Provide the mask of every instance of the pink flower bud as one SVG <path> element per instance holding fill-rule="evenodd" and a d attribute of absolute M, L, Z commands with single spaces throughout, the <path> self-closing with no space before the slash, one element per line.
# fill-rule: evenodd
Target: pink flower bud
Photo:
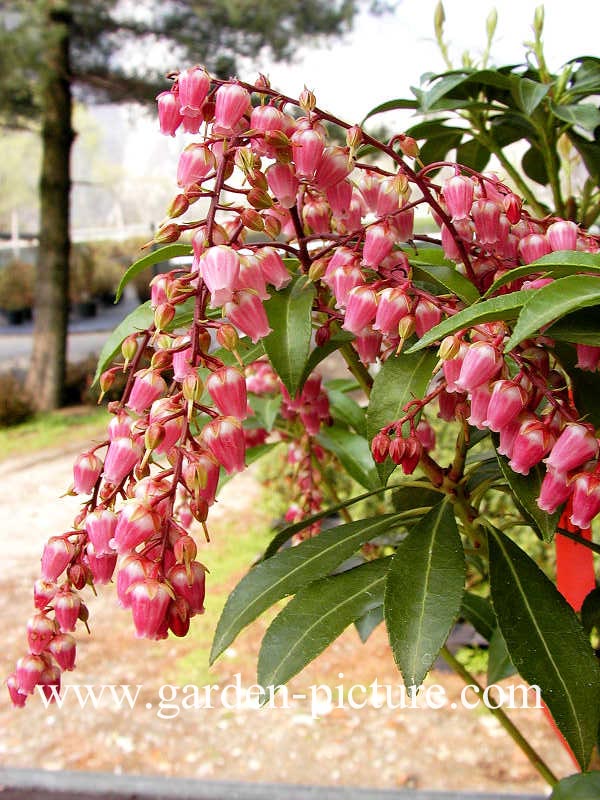
<path fill-rule="evenodd" d="M 572 488 L 565 473 L 561 472 L 550 467 L 546 472 L 541 487 L 540 495 L 537 500 L 537 504 L 539 508 L 549 514 L 553 514 L 568 498 L 571 494 Z"/>
<path fill-rule="evenodd" d="M 189 605 L 189 610 L 191 615 L 200 614 L 204 613 L 205 583 L 205 569 L 199 562 L 193 561 L 187 566 L 184 564 L 177 564 L 168 571 L 167 579 L 172 586 L 175 594 L 185 599 Z"/>
<path fill-rule="evenodd" d="M 7 687 L 10 699 L 14 707 L 24 707 L 27 699 L 27 695 L 19 691 L 19 685 L 17 680 L 16 673 L 12 673 L 6 680 Z"/>
<path fill-rule="evenodd" d="M 414 208 L 411 208 L 394 215 L 390 220 L 392 228 L 395 233 L 396 239 L 397 241 L 406 242 L 412 239 L 414 232 Z"/>
<path fill-rule="evenodd" d="M 128 500 L 119 513 L 113 542 L 114 548 L 118 553 L 128 552 L 151 537 L 157 531 L 159 522 L 157 514 L 153 512 L 146 506 L 138 500 Z"/>
<path fill-rule="evenodd" d="M 51 537 L 44 547 L 41 562 L 41 577 L 48 581 L 54 581 L 59 577 L 69 564 L 75 553 L 75 548 L 67 539 L 60 537 Z"/>
<path fill-rule="evenodd" d="M 78 494 L 90 494 L 94 487 L 102 469 L 102 461 L 93 453 L 88 452 L 78 456 L 74 464 L 73 470 L 74 476 L 74 491 Z"/>
<path fill-rule="evenodd" d="M 65 633 L 75 631 L 81 605 L 81 600 L 77 594 L 68 590 L 62 590 L 54 597 L 54 611 L 56 619 L 60 627 L 61 632 Z"/>
<path fill-rule="evenodd" d="M 331 228 L 331 224 L 330 207 L 324 199 L 313 197 L 309 197 L 304 199 L 304 205 L 302 211 L 303 221 L 312 233 L 321 234 L 326 234 L 330 232 Z"/>
<path fill-rule="evenodd" d="M 499 445 L 497 449 L 497 452 L 509 458 L 511 457 L 514 444 L 517 435 L 520 429 L 522 421 L 521 417 L 517 417 L 500 431 L 499 440 Z"/>
<path fill-rule="evenodd" d="M 168 626 L 175 636 L 181 637 L 185 637 L 189 631 L 190 623 L 190 612 L 189 605 L 183 597 L 177 597 L 174 601 L 172 600 L 168 606 L 167 613 Z"/>
<path fill-rule="evenodd" d="M 319 189 L 325 190 L 339 183 L 345 179 L 353 169 L 353 164 L 346 149 L 339 146 L 331 146 L 324 149 L 316 169 L 315 182 Z"/>
<path fill-rule="evenodd" d="M 297 175 L 306 178 L 311 178 L 320 162 L 324 148 L 324 142 L 322 137 L 315 129 L 303 129 L 295 132 L 291 137 L 293 158 Z"/>
<path fill-rule="evenodd" d="M 58 666 L 48 666 L 42 673 L 38 684 L 47 700 L 54 702 L 56 701 L 56 697 L 60 694 L 61 684 L 61 672 Z"/>
<path fill-rule="evenodd" d="M 339 218 L 343 218 L 349 213 L 353 197 L 353 188 L 351 183 L 347 180 L 343 180 L 327 188 L 326 193 L 328 202 L 334 216 Z"/>
<path fill-rule="evenodd" d="M 366 326 L 374 320 L 377 312 L 377 297 L 375 291 L 367 285 L 360 285 L 353 288 L 348 294 L 347 305 L 344 322 L 342 326 L 347 331 L 357 334 Z"/>
<path fill-rule="evenodd" d="M 548 457 L 544 460 L 548 467 L 560 472 L 565 473 L 596 457 L 598 453 L 598 442 L 591 427 L 580 423 L 568 423 L 555 443 Z"/>
<path fill-rule="evenodd" d="M 252 256 L 242 256 L 240 259 L 240 267 L 237 281 L 235 286 L 236 290 L 244 290 L 248 289 L 253 291 L 262 302 L 270 297 L 266 289 L 266 282 L 257 257 Z"/>
<path fill-rule="evenodd" d="M 16 667 L 16 678 L 17 690 L 22 694 L 33 694 L 36 686 L 40 682 L 42 674 L 46 668 L 46 664 L 43 658 L 37 655 L 30 654 L 18 659 Z"/>
<path fill-rule="evenodd" d="M 341 308 L 346 307 L 351 290 L 360 285 L 364 284 L 365 279 L 361 270 L 356 266 L 339 266 L 331 274 L 330 278 L 332 291 L 336 299 L 336 307 Z"/>
<path fill-rule="evenodd" d="M 110 441 L 120 438 L 127 438 L 131 436 L 132 420 L 125 411 L 121 411 L 114 416 L 113 416 L 108 426 L 108 433 Z"/>
<path fill-rule="evenodd" d="M 233 300 L 224 304 L 224 314 L 240 331 L 250 337 L 254 344 L 268 335 L 271 331 L 264 307 L 259 297 L 250 291 L 237 291 Z"/>
<path fill-rule="evenodd" d="M 296 205 L 297 196 L 299 183 L 292 165 L 275 163 L 266 170 L 266 175 L 270 191 L 276 197 L 279 204 L 285 208 L 290 208 Z"/>
<path fill-rule="evenodd" d="M 142 413 L 149 408 L 154 401 L 166 393 L 167 389 L 166 383 L 158 371 L 150 369 L 139 371 L 136 375 L 129 397 L 126 403 L 127 406 L 137 413 Z"/>
<path fill-rule="evenodd" d="M 55 636 L 50 643 L 48 649 L 57 662 L 62 671 L 67 671 L 74 670 L 76 653 L 76 642 L 74 638 L 67 633 L 60 633 Z"/>
<path fill-rule="evenodd" d="M 380 431 L 373 439 L 371 445 L 371 452 L 376 463 L 383 463 L 386 459 L 388 455 L 390 443 L 390 439 L 388 435 Z"/>
<path fill-rule="evenodd" d="M 444 376 L 447 383 L 446 390 L 448 393 L 463 392 L 462 388 L 458 386 L 457 382 L 460 374 L 465 356 L 469 348 L 464 342 L 460 342 L 457 354 L 452 358 L 444 359 L 442 365 Z"/>
<path fill-rule="evenodd" d="M 456 175 L 444 183 L 443 188 L 443 194 L 448 212 L 451 216 L 453 221 L 459 220 L 468 217 L 473 202 L 474 186 L 472 179 L 462 175 Z"/>
<path fill-rule="evenodd" d="M 489 405 L 492 394 L 490 385 L 486 382 L 472 390 L 470 398 L 470 415 L 468 419 L 469 424 L 481 430 L 485 429 Z"/>
<path fill-rule="evenodd" d="M 284 287 L 291 281 L 292 277 L 278 252 L 272 248 L 268 247 L 259 249 L 257 255 L 265 282 L 272 285 L 278 290 Z"/>
<path fill-rule="evenodd" d="M 577 475 L 573 481 L 572 506 L 573 510 L 569 520 L 571 524 L 580 528 L 584 529 L 589 527 L 593 519 L 600 511 L 600 476 L 595 472 L 593 473 L 585 472 Z"/>
<path fill-rule="evenodd" d="M 398 331 L 398 324 L 401 319 L 409 314 L 410 310 L 410 302 L 404 290 L 397 287 L 387 287 L 380 292 L 378 296 L 378 302 L 376 315 L 373 329 L 388 335 L 397 335 Z"/>
<path fill-rule="evenodd" d="M 438 306 L 428 299 L 420 299 L 417 304 L 414 312 L 415 326 L 416 333 L 419 338 L 438 324 L 441 320 L 442 315 Z"/>
<path fill-rule="evenodd" d="M 392 252 L 394 240 L 389 227 L 384 223 L 380 223 L 369 226 L 366 233 L 363 251 L 363 264 L 375 268 Z"/>
<path fill-rule="evenodd" d="M 180 413 L 173 418 L 169 418 L 181 411 L 181 408 L 169 398 L 161 398 L 153 403 L 150 410 L 149 419 L 149 424 L 160 423 L 164 432 L 164 437 L 160 444 L 155 448 L 156 453 L 161 454 L 167 454 L 178 441 L 180 437 L 183 426 L 183 414 Z M 193 374 L 194 370 L 191 371 L 186 374 Z M 182 370 L 181 365 L 178 369 Z M 185 379 L 185 375 L 181 380 Z"/>
<path fill-rule="evenodd" d="M 286 127 L 286 117 L 280 110 L 273 105 L 263 105 L 253 108 L 250 119 L 250 128 L 264 133 L 268 131 L 284 131 Z"/>
<path fill-rule="evenodd" d="M 470 345 L 465 354 L 461 368 L 459 377 L 456 381 L 456 385 L 463 391 L 469 391 L 492 379 L 501 368 L 503 360 L 497 349 L 487 342 L 479 341 Z"/>
<path fill-rule="evenodd" d="M 542 422 L 528 415 L 521 425 L 513 443 L 509 465 L 512 470 L 519 474 L 527 475 L 532 467 L 539 463 L 549 451 L 552 446 L 554 438 Z"/>
<path fill-rule="evenodd" d="M 240 263 L 239 256 L 232 248 L 225 245 L 218 245 L 205 250 L 199 262 L 201 276 L 211 295 L 211 302 L 214 307 L 218 307 L 231 300 L 233 292 L 238 280 Z"/>
<path fill-rule="evenodd" d="M 491 397 L 487 413 L 487 418 L 484 423 L 491 431 L 498 432 L 507 425 L 517 416 L 521 413 L 527 402 L 528 398 L 527 394 L 523 388 L 512 381 L 504 380 L 499 380 L 494 383 Z"/>
<path fill-rule="evenodd" d="M 431 425 L 427 421 L 422 419 L 418 424 L 415 433 L 422 446 L 426 450 L 432 450 L 435 448 L 436 440 L 435 432 Z"/>
<path fill-rule="evenodd" d="M 571 221 L 560 220 L 550 225 L 546 232 L 546 238 L 552 251 L 577 250 L 577 239 L 578 229 L 576 224 Z"/>
<path fill-rule="evenodd" d="M 215 108 L 213 132 L 223 135 L 230 135 L 235 132 L 236 127 L 250 106 L 250 95 L 241 85 L 233 83 L 228 84 L 223 84 L 217 91 L 215 97 Z"/>
<path fill-rule="evenodd" d="M 48 646 L 53 637 L 58 631 L 58 627 L 55 621 L 47 616 L 43 613 L 38 613 L 31 617 L 27 623 L 27 641 L 30 652 L 35 655 L 40 655 Z"/>
<path fill-rule="evenodd" d="M 94 584 L 99 585 L 103 585 L 109 582 L 112 578 L 116 565 L 117 559 L 117 555 L 114 551 L 110 554 L 98 554 L 90 541 L 86 547 L 86 553 L 87 563 L 89 567 Z"/>
<path fill-rule="evenodd" d="M 513 225 L 519 222 L 521 215 L 522 200 L 514 193 L 510 193 L 505 195 L 503 200 L 503 204 L 508 222 Z"/>
<path fill-rule="evenodd" d="M 519 245 L 519 251 L 524 264 L 529 264 L 551 252 L 551 248 L 547 239 L 543 234 L 531 234 L 521 239 Z"/>
<path fill-rule="evenodd" d="M 197 66 L 183 71 L 179 74 L 177 83 L 179 94 L 180 110 L 182 114 L 188 117 L 200 117 L 202 113 L 202 107 L 206 99 L 210 86 L 210 78 L 206 70 Z"/>
<path fill-rule="evenodd" d="M 131 471 L 142 457 L 142 449 L 137 440 L 133 440 L 128 437 L 120 437 L 112 440 L 108 448 L 105 460 L 104 469 L 104 478 L 112 484 L 119 485 Z"/>
<path fill-rule="evenodd" d="M 211 151 L 207 146 L 200 144 L 192 144 L 184 149 L 179 158 L 177 173 L 177 182 L 180 187 L 187 188 L 197 183 L 201 183 L 215 168 L 215 159 Z"/>
<path fill-rule="evenodd" d="M 56 593 L 57 589 L 56 583 L 39 578 L 35 581 L 33 590 L 34 598 L 34 604 L 36 608 L 42 610 L 48 607 Z"/>
<path fill-rule="evenodd" d="M 600 364 L 600 347 L 577 344 L 576 348 L 578 359 L 576 365 L 580 369 L 593 372 L 597 371 Z"/>
<path fill-rule="evenodd" d="M 114 550 L 109 543 L 114 537 L 117 523 L 117 515 L 111 510 L 104 508 L 97 508 L 86 516 L 85 527 L 89 540 L 93 544 L 96 555 L 114 554 Z"/>
<path fill-rule="evenodd" d="M 352 344 L 353 348 L 357 351 L 361 362 L 366 365 L 373 364 L 376 362 L 380 354 L 382 341 L 382 335 L 373 330 L 371 326 L 368 326 L 357 334 Z"/>
<path fill-rule="evenodd" d="M 481 244 L 493 244 L 498 241 L 500 213 L 501 209 L 499 205 L 491 200 L 480 199 L 473 202 L 471 213 L 475 227 L 476 237 Z"/>
<path fill-rule="evenodd" d="M 202 440 L 216 459 L 224 468 L 228 474 L 241 471 L 245 468 L 245 444 L 242 426 L 240 421 L 232 416 L 215 418 L 204 427 L 201 433 Z"/>
<path fill-rule="evenodd" d="M 151 562 L 146 558 L 136 553 L 132 553 L 122 560 L 117 575 L 117 596 L 120 606 L 128 609 L 131 605 L 131 599 L 127 589 L 134 583 L 140 581 L 150 576 L 153 566 Z"/>
<path fill-rule="evenodd" d="M 206 382 L 206 387 L 216 407 L 223 416 L 231 416 L 242 420 L 247 417 L 247 393 L 245 377 L 237 369 L 228 366 L 224 366 L 209 375 Z"/>
<path fill-rule="evenodd" d="M 178 97 L 174 92 L 166 91 L 161 93 L 157 96 L 158 112 L 160 131 L 165 135 L 169 135 L 174 136 L 177 129 L 182 121 Z"/>
<path fill-rule="evenodd" d="M 153 639 L 157 639 L 161 626 L 165 619 L 167 608 L 171 599 L 169 593 L 163 584 L 156 580 L 147 578 L 134 582 L 128 590 L 134 625 L 136 630 L 136 637 Z"/>

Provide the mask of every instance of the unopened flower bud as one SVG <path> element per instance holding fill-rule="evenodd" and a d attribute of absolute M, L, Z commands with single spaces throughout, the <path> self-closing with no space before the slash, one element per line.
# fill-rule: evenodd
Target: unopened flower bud
<path fill-rule="evenodd" d="M 171 218 L 176 218 L 182 215 L 188 210 L 190 203 L 185 194 L 178 194 L 171 203 L 167 212 L 167 216 Z"/>
<path fill-rule="evenodd" d="M 239 342 L 239 337 L 235 328 L 229 324 L 223 324 L 218 328 L 216 336 L 218 343 L 227 350 L 231 352 L 237 349 Z"/>
<path fill-rule="evenodd" d="M 137 337 L 134 333 L 125 338 L 121 345 L 121 351 L 124 358 L 127 366 L 130 361 L 134 358 L 137 352 L 138 348 L 138 344 Z"/>
<path fill-rule="evenodd" d="M 88 573 L 85 566 L 82 564 L 77 563 L 70 566 L 67 571 L 67 576 L 73 587 L 79 590 L 83 588 L 86 584 L 88 579 Z"/>
<path fill-rule="evenodd" d="M 243 209 L 241 215 L 241 219 L 244 227 L 257 232 L 262 232 L 265 228 L 265 223 L 261 215 L 253 208 Z"/>
<path fill-rule="evenodd" d="M 197 552 L 197 547 L 193 538 L 189 536 L 181 536 L 175 543 L 173 549 L 176 560 L 180 563 L 189 563 L 195 559 Z"/>
<path fill-rule="evenodd" d="M 308 113 L 313 111 L 316 105 L 316 99 L 315 94 L 311 91 L 305 86 L 299 97 L 299 104 L 302 110 Z"/>
<path fill-rule="evenodd" d="M 411 336 L 415 329 L 415 322 L 412 314 L 404 317 L 399 321 L 398 326 L 398 334 L 401 340 L 406 340 L 410 336 Z"/>
<path fill-rule="evenodd" d="M 247 197 L 248 203 L 256 209 L 263 210 L 273 207 L 274 202 L 268 193 L 262 189 L 255 187 L 249 191 Z"/>
<path fill-rule="evenodd" d="M 270 239 L 275 240 L 279 235 L 281 231 L 281 223 L 276 217 L 272 215 L 268 215 L 264 220 L 264 226 L 265 233 Z"/>
<path fill-rule="evenodd" d="M 159 422 L 153 422 L 147 428 L 144 435 L 144 442 L 146 449 L 151 451 L 156 449 L 161 444 L 165 437 L 165 428 Z"/>
<path fill-rule="evenodd" d="M 346 142 L 351 152 L 356 151 L 360 145 L 362 141 L 363 137 L 362 129 L 358 125 L 354 125 L 347 130 L 346 135 Z"/>
<path fill-rule="evenodd" d="M 449 336 L 444 338 L 440 345 L 438 352 L 439 358 L 444 361 L 453 359 L 460 353 L 461 342 L 458 336 Z"/>
<path fill-rule="evenodd" d="M 153 242 L 157 244 L 163 244 L 175 242 L 179 239 L 181 231 L 179 225 L 173 223 L 169 223 L 158 230 L 154 237 Z"/>
<path fill-rule="evenodd" d="M 193 373 L 185 376 L 185 377 L 182 383 L 182 392 L 185 399 L 191 403 L 199 402 L 204 390 L 204 384 L 197 374 Z"/>
<path fill-rule="evenodd" d="M 405 135 L 400 135 L 398 138 L 398 144 L 402 154 L 411 158 L 417 158 L 420 153 L 420 149 L 415 139 L 412 137 Z"/>
<path fill-rule="evenodd" d="M 175 315 L 175 307 L 170 303 L 162 303 L 155 309 L 154 318 L 155 326 L 157 330 L 165 330 L 169 326 Z"/>
<path fill-rule="evenodd" d="M 99 379 L 99 383 L 102 397 L 108 392 L 115 382 L 116 376 L 114 369 L 109 369 L 102 373 Z"/>

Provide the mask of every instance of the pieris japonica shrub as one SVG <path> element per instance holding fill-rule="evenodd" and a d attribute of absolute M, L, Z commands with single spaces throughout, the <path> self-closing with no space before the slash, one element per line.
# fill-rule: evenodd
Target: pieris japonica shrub
<path fill-rule="evenodd" d="M 211 661 L 219 657 L 244 627 L 281 598 L 294 595 L 266 631 L 257 665 L 262 685 L 286 683 L 352 623 L 365 635 L 384 618 L 394 658 L 408 687 L 419 687 L 440 652 L 461 671 L 444 644 L 457 617 L 467 618 L 526 680 L 537 685 L 558 728 L 582 769 L 589 764 L 600 721 L 600 671 L 590 638 L 596 596 L 590 527 L 600 510 L 598 371 L 600 360 L 600 238 L 564 218 L 535 215 L 499 176 L 450 163 L 422 166 L 415 140 L 399 133 L 385 143 L 321 110 L 308 89 L 297 100 L 278 93 L 262 75 L 255 84 L 218 80 L 197 65 L 172 76 L 172 86 L 157 97 L 160 128 L 166 135 L 193 134 L 179 159 L 176 196 L 153 242 L 166 246 L 134 263 L 123 284 L 156 262 L 189 253 L 192 262 L 151 279 L 151 300 L 132 313 L 110 337 L 99 360 L 98 380 L 105 393 L 123 371 L 127 381 L 120 401 L 110 403 L 106 439 L 76 457 L 72 488 L 83 502 L 70 530 L 54 532 L 44 548 L 24 653 L 7 682 L 12 702 L 21 707 L 37 689 L 50 694 L 75 663 L 76 632 L 89 624 L 84 592 L 113 580 L 120 605 L 131 611 L 136 637 L 184 636 L 204 609 L 211 509 L 221 483 L 273 448 L 285 451 L 292 489 L 284 528 L 229 598 L 215 633 Z M 525 524 L 549 547 L 557 547 L 558 589 L 513 537 L 494 525 L 486 511 L 491 492 L 508 494 Z M 326 474 L 332 466 L 363 486 L 365 491 L 339 504 Z M 355 520 L 356 502 L 388 492 L 394 497 L 391 513 Z M 349 379 L 326 384 L 319 364 L 333 354 L 346 363 Z M 433 422 L 456 431 L 450 457 L 437 452 Z M 556 780 L 540 756 L 527 752 L 547 781 Z M 321 530 L 322 519 L 339 511 L 341 524 Z M 514 725 L 498 710 L 502 723 L 517 740 Z"/>

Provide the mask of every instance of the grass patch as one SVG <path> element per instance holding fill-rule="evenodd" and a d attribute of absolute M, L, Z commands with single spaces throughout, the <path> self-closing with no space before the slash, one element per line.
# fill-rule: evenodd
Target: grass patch
<path fill-rule="evenodd" d="M 80 440 L 97 439 L 101 437 L 108 421 L 108 416 L 105 408 L 76 407 L 38 415 L 32 419 L 18 425 L 0 430 L 0 462 L 16 455 L 24 455 L 48 448 L 68 446 Z"/>

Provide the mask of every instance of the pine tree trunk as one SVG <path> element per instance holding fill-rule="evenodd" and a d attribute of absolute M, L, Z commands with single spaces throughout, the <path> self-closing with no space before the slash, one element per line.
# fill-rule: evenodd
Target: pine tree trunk
<path fill-rule="evenodd" d="M 46 26 L 44 42 L 44 70 L 41 76 L 42 108 L 42 164 L 40 184 L 40 228 L 35 299 L 35 316 L 32 357 L 27 378 L 27 388 L 39 410 L 50 410 L 60 406 L 63 394 L 65 376 L 69 289 L 69 266 L 70 240 L 69 232 L 70 170 L 70 153 L 73 140 L 71 78 L 69 51 L 69 42 L 71 19 L 69 3 L 64 0 L 46 0 Z"/>

